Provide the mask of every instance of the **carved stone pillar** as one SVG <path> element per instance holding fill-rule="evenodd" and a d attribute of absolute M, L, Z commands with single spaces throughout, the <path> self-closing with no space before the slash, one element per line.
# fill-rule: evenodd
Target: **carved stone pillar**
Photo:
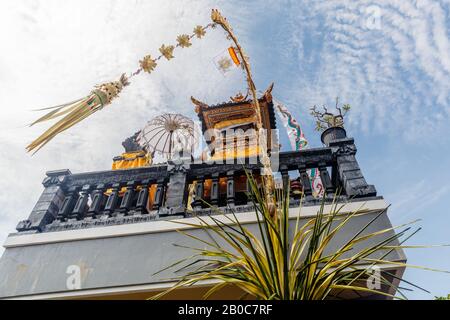
<path fill-rule="evenodd" d="M 164 208 L 160 209 L 160 216 L 181 215 L 185 215 L 187 194 L 187 187 L 186 182 L 187 172 L 190 167 L 189 163 L 190 159 L 189 160 L 183 159 L 179 159 L 176 161 L 169 161 L 167 169 L 169 173 L 169 181 L 167 191 L 166 203 Z"/>
<path fill-rule="evenodd" d="M 158 180 L 157 184 L 157 188 L 155 194 L 153 204 L 153 210 L 158 210 L 163 206 L 165 191 L 165 180 Z"/>
<path fill-rule="evenodd" d="M 50 223 L 56 218 L 65 198 L 65 183 L 71 174 L 70 170 L 65 170 L 51 171 L 47 172 L 47 177 L 44 179 L 43 184 L 45 188 L 38 201 L 27 220 L 19 222 L 16 228 L 18 231 L 33 230 L 38 232 L 42 231 L 45 226 Z"/>
<path fill-rule="evenodd" d="M 105 197 L 104 194 L 106 188 L 105 184 L 100 184 L 95 187 L 95 189 L 92 194 L 92 202 L 89 208 L 86 216 L 89 217 L 96 218 L 101 212 L 101 208 Z"/>
<path fill-rule="evenodd" d="M 211 205 L 216 206 L 218 205 L 219 197 L 219 174 L 213 174 L 212 176 L 211 191 L 210 195 L 211 201 Z"/>
<path fill-rule="evenodd" d="M 147 205 L 148 203 L 149 191 L 148 189 L 151 184 L 150 180 L 144 180 L 141 185 L 141 189 L 139 192 L 136 204 L 136 211 L 140 212 L 142 214 L 148 214 Z"/>
<path fill-rule="evenodd" d="M 58 213 L 57 218 L 60 221 L 66 221 L 70 216 L 74 208 L 79 196 L 79 192 L 80 188 L 81 187 L 75 186 L 69 188 L 67 193 L 60 208 Z"/>
<path fill-rule="evenodd" d="M 332 195 L 334 191 L 334 189 L 329 173 L 325 164 L 323 163 L 319 163 L 318 169 L 320 174 L 320 176 L 324 190 L 326 195 Z"/>
<path fill-rule="evenodd" d="M 118 201 L 119 197 L 119 193 L 121 185 L 118 183 L 116 183 L 112 185 L 112 191 L 107 200 L 104 211 L 106 215 L 112 216 L 116 208 Z"/>
<path fill-rule="evenodd" d="M 283 190 L 288 191 L 290 187 L 290 184 L 289 173 L 286 166 L 284 165 L 283 164 L 280 168 L 280 170 L 282 178 Z"/>
<path fill-rule="evenodd" d="M 69 217 L 73 219 L 81 220 L 83 219 L 85 214 L 88 209 L 87 205 L 89 198 L 89 194 L 91 189 L 91 185 L 84 185 L 82 189 L 79 197 L 72 212 Z"/>
<path fill-rule="evenodd" d="M 302 184 L 304 196 L 306 198 L 311 198 L 312 196 L 312 191 L 311 182 L 305 166 L 300 166 L 299 169 L 300 179 Z"/>
<path fill-rule="evenodd" d="M 234 176 L 234 171 L 228 171 L 227 174 L 227 204 L 230 206 L 234 206 L 235 202 L 235 195 Z"/>
<path fill-rule="evenodd" d="M 329 146 L 332 148 L 337 164 L 337 175 L 346 195 L 350 197 L 359 197 L 376 196 L 377 192 L 373 185 L 368 185 L 361 171 L 355 156 L 357 151 L 357 149 L 352 138 L 347 138 L 329 142 Z"/>
<path fill-rule="evenodd" d="M 123 196 L 120 206 L 120 212 L 122 212 L 126 214 L 126 215 L 129 213 L 134 197 L 136 185 L 136 181 L 129 181 L 126 186 L 126 190 Z"/>
<path fill-rule="evenodd" d="M 203 202 L 202 201 L 204 193 L 204 183 L 205 179 L 202 177 L 200 177 L 196 182 L 194 207 L 197 209 L 201 209 L 202 207 Z"/>

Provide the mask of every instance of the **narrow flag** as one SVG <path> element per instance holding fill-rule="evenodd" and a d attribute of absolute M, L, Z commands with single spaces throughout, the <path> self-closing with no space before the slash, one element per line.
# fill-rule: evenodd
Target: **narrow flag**
<path fill-rule="evenodd" d="M 300 125 L 293 116 L 286 106 L 277 101 L 273 99 L 276 103 L 276 110 L 287 132 L 288 137 L 293 151 L 297 151 L 308 148 L 308 143 L 305 137 Z M 323 186 L 318 169 L 314 168 L 307 171 L 310 178 L 312 188 L 314 197 L 322 197 L 324 193 L 324 189 Z"/>

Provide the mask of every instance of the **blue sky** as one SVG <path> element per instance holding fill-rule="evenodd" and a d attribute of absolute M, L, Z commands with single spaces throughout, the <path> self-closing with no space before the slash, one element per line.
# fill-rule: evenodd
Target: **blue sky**
<path fill-rule="evenodd" d="M 74 172 L 100 170 L 110 167 L 111 158 L 121 152 L 120 142 L 140 128 L 154 115 L 168 111 L 193 116 L 193 107 L 188 98 L 192 95 L 210 104 L 223 101 L 245 87 L 239 72 L 223 78 L 211 61 L 228 46 L 219 30 L 215 30 L 189 48 L 177 52 L 173 61 L 161 63 L 153 75 L 139 75 L 114 104 L 55 140 L 34 157 L 27 156 L 23 147 L 43 129 L 25 127 L 36 116 L 30 109 L 58 104 L 85 95 L 95 84 L 116 79 L 121 73 L 135 70 L 137 61 L 148 53 L 156 54 L 160 44 L 174 41 L 176 35 L 190 31 L 195 25 L 208 23 L 210 8 L 219 7 L 230 21 L 249 55 L 257 87 L 262 90 L 275 81 L 274 96 L 287 105 L 302 125 L 311 146 L 320 146 L 319 134 L 313 130 L 314 124 L 307 111 L 311 105 L 333 105 L 336 96 L 353 107 L 346 125 L 348 134 L 355 138 L 358 149 L 357 157 L 366 179 L 392 204 L 389 213 L 394 225 L 420 218 L 423 229 L 410 244 L 450 244 L 448 203 L 450 192 L 450 175 L 447 165 L 450 161 L 449 137 L 450 103 L 450 5 L 448 1 L 377 0 L 363 1 L 147 1 L 101 0 L 97 1 L 5 0 L 0 3 L 0 33 L 2 52 L 0 59 L 0 105 L 2 109 L 0 137 L 0 171 L 2 175 L 0 200 L 0 240 L 14 229 L 17 220 L 26 218 L 42 189 L 40 184 L 46 170 L 69 168 Z M 409 297 L 426 299 L 450 293 L 450 275 L 408 269 L 406 279 L 431 290 L 432 296 L 415 290 Z M 450 270 L 450 248 L 407 250 L 409 263 Z"/>

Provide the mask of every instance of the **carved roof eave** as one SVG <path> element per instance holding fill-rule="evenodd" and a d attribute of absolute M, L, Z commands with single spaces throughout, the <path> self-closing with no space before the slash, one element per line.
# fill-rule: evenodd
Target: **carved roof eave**
<path fill-rule="evenodd" d="M 272 92 L 274 85 L 273 81 L 268 88 L 267 88 L 262 97 L 269 103 L 273 102 L 272 101 Z"/>
<path fill-rule="evenodd" d="M 192 96 L 191 95 L 191 100 L 192 102 L 195 106 L 195 111 L 197 114 L 201 112 L 202 110 L 202 109 L 210 107 L 208 105 L 198 100 Z"/>
<path fill-rule="evenodd" d="M 232 106 L 234 106 L 252 102 L 252 100 L 250 99 L 239 101 L 233 101 L 233 99 L 231 99 L 232 101 L 227 102 L 223 102 L 219 104 L 213 105 L 209 105 L 191 96 L 191 100 L 192 102 L 195 106 L 195 111 L 198 115 L 200 113 L 205 109 L 211 109 Z M 274 84 L 273 82 L 265 91 L 262 96 L 258 99 L 258 101 L 263 102 L 264 101 L 270 103 L 272 102 L 272 92 Z"/>

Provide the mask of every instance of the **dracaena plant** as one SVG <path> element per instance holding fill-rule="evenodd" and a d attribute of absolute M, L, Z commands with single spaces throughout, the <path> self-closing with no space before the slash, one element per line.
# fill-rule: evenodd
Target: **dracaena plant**
<path fill-rule="evenodd" d="M 298 215 L 294 223 L 289 223 L 289 190 L 278 190 L 275 195 L 277 205 L 275 215 L 268 207 L 260 187 L 252 176 L 247 174 L 251 190 L 249 195 L 253 201 L 256 212 L 257 223 L 257 232 L 253 232 L 240 222 L 236 213 L 224 214 L 217 209 L 216 215 L 205 216 L 197 216 L 198 223 L 177 222 L 187 226 L 201 229 L 206 233 L 204 238 L 179 230 L 182 234 L 198 243 L 198 248 L 174 244 L 196 253 L 174 263 L 161 271 L 177 267 L 176 272 L 183 272 L 174 286 L 150 299 L 158 299 L 175 290 L 207 280 L 215 280 L 215 284 L 204 295 L 205 299 L 229 284 L 236 286 L 252 298 L 267 300 L 273 299 L 292 300 L 318 300 L 338 297 L 345 290 L 375 294 L 401 299 L 406 298 L 401 290 L 397 290 L 397 296 L 367 286 L 367 280 L 373 273 L 374 267 L 385 265 L 408 267 L 406 263 L 389 260 L 389 254 L 393 251 L 406 247 L 401 244 L 414 234 L 409 224 L 368 233 L 369 228 L 387 210 L 383 210 L 370 218 L 366 225 L 355 231 L 352 237 L 331 252 L 327 250 L 336 237 L 353 217 L 369 213 L 361 209 L 345 213 L 345 204 L 332 203 L 331 209 L 325 210 L 325 201 L 322 202 L 316 215 L 302 223 Z M 386 287 L 392 286 L 392 278 L 389 282 L 382 273 L 378 280 Z M 407 282 L 390 273 L 389 276 L 401 282 Z"/>

